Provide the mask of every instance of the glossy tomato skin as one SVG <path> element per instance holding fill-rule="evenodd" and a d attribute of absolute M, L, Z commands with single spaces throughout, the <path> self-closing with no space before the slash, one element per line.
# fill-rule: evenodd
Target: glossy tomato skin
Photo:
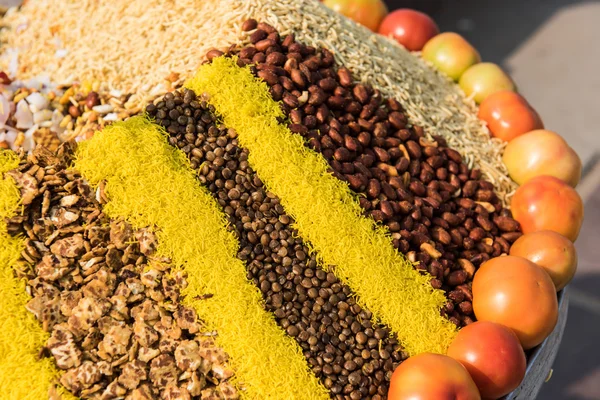
<path fill-rule="evenodd" d="M 542 175 L 549 175 L 559 178 L 573 187 L 578 184 L 581 176 L 582 168 L 581 160 L 577 154 L 560 135 L 552 131 L 540 129 L 526 133 L 509 142 L 503 155 L 503 161 L 507 167 L 510 177 L 517 183 L 522 185 L 534 177 Z"/>
<path fill-rule="evenodd" d="M 382 0 L 324 0 L 323 2 L 326 6 L 343 15 L 368 28 L 373 32 L 377 32 L 380 24 L 388 12 L 387 6 L 385 4 Z"/>
<path fill-rule="evenodd" d="M 478 115 L 480 119 L 486 122 L 492 136 L 508 142 L 512 140 L 518 136 L 537 129 L 543 129 L 544 125 L 539 115 L 521 95 L 515 92 L 507 90 L 503 90 L 492 94 L 485 99 L 480 105 Z"/>
<path fill-rule="evenodd" d="M 422 51 L 422 57 L 433 64 L 439 70 L 449 76 L 453 80 L 458 81 L 462 74 L 471 66 L 481 61 L 478 51 L 459 34 L 451 32 L 444 32 L 434 37 L 425 44 Z"/>
<path fill-rule="evenodd" d="M 511 201 L 512 217 L 520 223 L 522 230 L 524 234 L 545 230 L 550 230 L 561 234 L 573 242 L 577 239 L 583 221 L 584 213 L 583 203 L 578 193 L 569 185 L 556 177 L 544 175 L 531 179 L 517 189 Z"/>
<path fill-rule="evenodd" d="M 427 15 L 421 12 L 410 9 L 398 9 L 388 14 L 381 24 L 378 32 L 383 35 L 392 37 L 410 51 L 420 51 L 427 42 L 433 37 L 439 33 L 439 29 L 436 23 Z"/>
<path fill-rule="evenodd" d="M 492 259 L 484 263 L 475 275 L 472 287 L 474 313 L 478 320 L 494 322 L 508 327 L 516 334 L 524 349 L 530 349 L 538 345 L 551 333 L 555 326 L 558 318 L 558 303 L 554 285 L 549 275 L 540 267 L 528 260 L 520 257 L 510 256 L 500 256 Z"/>
<path fill-rule="evenodd" d="M 483 398 L 497 399 L 509 393 L 519 386 L 525 375 L 526 369 L 526 357 L 518 338 L 510 329 L 502 325 L 486 321 L 477 321 L 461 329 L 449 348 L 447 354 L 461 363 L 471 375 Z"/>
<path fill-rule="evenodd" d="M 578 260 L 576 249 L 572 242 L 564 236 L 552 231 L 545 231 L 533 232 L 522 236 L 514 242 L 510 249 L 510 255 L 526 258 L 544 269 L 549 274 L 558 292 L 562 289 L 572 280 L 576 272 Z"/>
<path fill-rule="evenodd" d="M 480 396 L 476 386 L 466 369 L 457 361 L 445 355 L 425 353 L 409 358 L 397 367 L 392 376 L 387 400 L 481 400 Z"/>
<path fill-rule="evenodd" d="M 494 63 L 484 62 L 472 66 L 464 72 L 459 81 L 459 85 L 463 90 L 467 96 L 472 96 L 477 104 L 481 104 L 486 98 L 495 93 L 501 91 L 515 91 L 516 88 L 511 78 L 503 71 L 501 67 Z"/>

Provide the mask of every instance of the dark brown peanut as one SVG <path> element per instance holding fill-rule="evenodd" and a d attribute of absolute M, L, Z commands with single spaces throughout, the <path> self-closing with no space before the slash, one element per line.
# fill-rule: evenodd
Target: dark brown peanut
<path fill-rule="evenodd" d="M 347 181 L 352 190 L 365 196 L 359 197 L 359 202 L 364 211 L 388 227 L 393 234 L 393 244 L 404 253 L 414 251 L 424 270 L 434 274 L 431 284 L 450 293 L 471 282 L 474 271 L 483 261 L 506 251 L 520 234 L 518 224 L 511 217 L 510 211 L 502 209 L 491 183 L 481 179 L 481 171 L 468 169 L 459 152 L 449 148 L 444 138 L 428 136 L 422 128 L 410 125 L 400 103 L 394 99 L 384 99 L 378 91 L 362 84 L 354 84 L 351 72 L 345 68 L 336 66 L 331 52 L 306 46 L 288 37 L 278 38 L 271 32 L 259 40 L 275 40 L 274 45 L 258 54 L 266 54 L 262 62 L 281 70 L 266 69 L 278 75 L 278 84 L 283 90 L 280 95 L 291 122 L 290 130 L 305 137 L 308 146 L 322 153 L 330 164 L 336 177 Z M 448 315 L 452 320 L 464 325 L 475 320 L 468 305 L 458 306 L 462 301 L 471 301 L 465 297 Z M 420 245 L 430 243 L 440 255 L 437 259 L 421 249 Z M 287 59 L 282 66 L 276 63 L 277 53 L 283 54 Z M 461 273 L 467 274 L 465 280 L 461 282 Z M 275 99 L 280 90 L 272 90 Z M 340 393 L 344 391 L 344 385 L 340 385 Z"/>

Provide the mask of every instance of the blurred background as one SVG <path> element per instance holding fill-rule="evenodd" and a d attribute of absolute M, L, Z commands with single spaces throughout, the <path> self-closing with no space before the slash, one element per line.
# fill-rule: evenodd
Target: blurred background
<path fill-rule="evenodd" d="M 539 400 L 600 400 L 600 252 L 600 128 L 598 122 L 600 113 L 600 1 L 580 0 L 386 0 L 390 9 L 404 7 L 417 8 L 431 15 L 443 31 L 454 31 L 460 33 L 480 51 L 483 60 L 497 63 L 503 66 L 516 82 L 519 90 L 539 112 L 547 128 L 559 132 L 580 155 L 585 169 L 582 183 L 577 188 L 585 202 L 585 219 L 582 231 L 576 244 L 579 260 L 577 275 L 568 288 L 570 301 L 567 325 L 552 377 L 539 396 Z"/>
<path fill-rule="evenodd" d="M 442 31 L 455 31 L 466 37 L 481 53 L 483 60 L 498 63 L 504 67 L 516 81 L 520 91 L 541 115 L 548 129 L 558 131 L 579 154 L 584 164 L 584 178 L 577 189 L 586 203 L 584 225 L 576 245 L 579 257 L 578 273 L 568 288 L 570 300 L 568 321 L 560 351 L 554 365 L 554 374 L 540 394 L 539 400 L 600 400 L 600 272 L 600 116 L 600 0 L 386 0 L 390 9 L 405 7 L 420 9 L 433 16 Z M 10 6 L 18 4 L 20 0 L 0 0 L 0 6 Z"/>

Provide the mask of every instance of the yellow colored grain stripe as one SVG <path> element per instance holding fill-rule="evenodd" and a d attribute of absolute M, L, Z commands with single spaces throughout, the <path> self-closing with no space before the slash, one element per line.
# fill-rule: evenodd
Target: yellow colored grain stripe
<path fill-rule="evenodd" d="M 440 309 L 446 301 L 443 291 L 433 289 L 429 283 L 430 278 L 415 271 L 407 260 L 393 248 L 390 236 L 371 219 L 363 217 L 359 203 L 346 184 L 330 175 L 326 161 L 322 156 L 306 148 L 302 137 L 291 133 L 288 128 L 277 121 L 284 117 L 279 105 L 270 97 L 267 85 L 254 77 L 249 68 L 238 68 L 235 58 L 220 57 L 209 64 L 204 64 L 186 86 L 199 94 L 208 92 L 212 104 L 227 127 L 236 129 L 241 146 L 249 150 L 249 162 L 266 186 L 279 197 L 286 212 L 294 218 L 300 235 L 319 255 L 324 265 L 334 265 L 333 272 L 357 294 L 359 302 L 373 313 L 376 318 L 391 328 L 410 355 L 426 352 L 444 353 L 456 333 L 455 326 L 440 315 Z"/>
<path fill-rule="evenodd" d="M 11 237 L 7 232 L 5 219 L 11 217 L 16 213 L 20 199 L 20 194 L 13 179 L 4 174 L 20 164 L 15 152 L 0 150 L 0 400 L 34 400 L 47 399 L 49 392 L 58 381 L 59 372 L 55 369 L 53 359 L 47 358 L 38 361 L 38 354 L 46 342 L 48 335 L 41 327 L 33 315 L 26 310 L 25 306 L 30 299 L 25 290 L 25 281 L 16 279 L 12 268 L 19 263 L 24 245 L 23 239 Z M 64 399 L 74 398 L 65 394 Z"/>
<path fill-rule="evenodd" d="M 82 143 L 78 149 L 75 166 L 92 185 L 106 179 L 109 201 L 103 209 L 109 216 L 125 218 L 137 227 L 156 227 L 159 255 L 170 257 L 174 264 L 187 272 L 189 285 L 184 291 L 184 303 L 194 308 L 209 330 L 216 330 L 218 334 L 216 342 L 229 354 L 238 384 L 244 385 L 243 397 L 251 399 L 329 399 L 327 391 L 310 371 L 299 346 L 277 326 L 272 315 L 264 310 L 261 293 L 247 278 L 245 264 L 237 258 L 238 244 L 234 234 L 228 230 L 226 217 L 208 191 L 199 185 L 184 153 L 169 146 L 164 130 L 139 116 L 125 122 L 112 125 L 89 141 Z M 213 298 L 201 299 L 206 294 L 212 294 Z"/>

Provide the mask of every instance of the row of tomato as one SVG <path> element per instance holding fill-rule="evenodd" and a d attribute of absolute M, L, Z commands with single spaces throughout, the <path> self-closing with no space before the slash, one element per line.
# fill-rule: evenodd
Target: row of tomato
<path fill-rule="evenodd" d="M 400 9 L 389 14 L 382 0 L 323 0 L 326 5 L 383 35 L 392 37 L 410 51 L 421 51 L 421 56 L 454 81 L 479 105 L 479 118 L 486 123 L 491 135 L 507 142 L 503 160 L 512 179 L 520 185 L 511 201 L 513 216 L 520 224 L 524 235 L 513 244 L 510 254 L 492 259 L 482 265 L 475 275 L 472 288 L 474 313 L 478 321 L 462 329 L 448 349 L 447 355 L 423 354 L 412 357 L 397 368 L 393 375 L 388 396 L 390 400 L 422 400 L 451 398 L 459 400 L 497 399 L 514 390 L 524 378 L 526 366 L 525 350 L 538 346 L 553 330 L 558 320 L 557 291 L 563 289 L 576 273 L 577 255 L 573 244 L 579 233 L 583 218 L 582 200 L 574 189 L 581 176 L 581 160 L 558 133 L 547 130 L 535 109 L 517 92 L 513 80 L 495 63 L 482 63 L 478 51 L 461 36 L 453 32 L 441 33 L 431 17 L 414 10 Z"/>

